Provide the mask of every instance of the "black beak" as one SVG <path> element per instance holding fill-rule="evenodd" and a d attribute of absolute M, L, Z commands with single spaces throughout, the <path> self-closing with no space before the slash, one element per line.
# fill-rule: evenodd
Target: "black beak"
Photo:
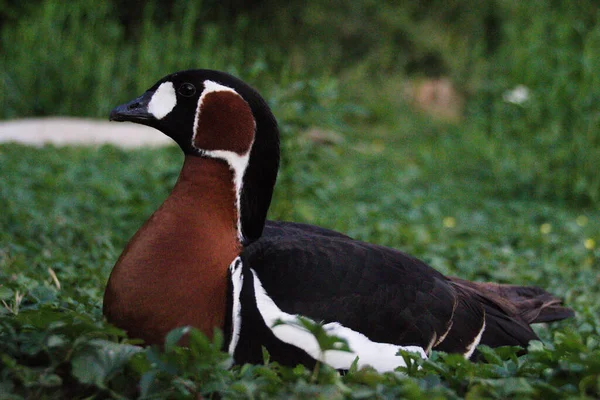
<path fill-rule="evenodd" d="M 153 92 L 147 92 L 139 97 L 127 103 L 115 107 L 110 113 L 109 120 L 114 121 L 128 121 L 147 125 L 156 119 L 153 115 L 148 112 L 148 105 L 152 97 Z"/>

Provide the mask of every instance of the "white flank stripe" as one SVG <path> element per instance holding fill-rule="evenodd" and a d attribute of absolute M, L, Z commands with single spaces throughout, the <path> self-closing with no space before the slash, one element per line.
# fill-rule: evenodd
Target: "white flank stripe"
<path fill-rule="evenodd" d="M 451 314 L 447 329 L 446 330 L 438 339 L 433 345 L 434 349 L 436 347 L 444 341 L 448 334 L 451 330 L 453 325 L 453 319 L 458 303 L 456 297 L 453 303 L 452 314 Z"/>
<path fill-rule="evenodd" d="M 470 359 L 470 358 L 476 349 L 480 342 L 486 326 L 485 319 L 485 314 L 484 314 L 482 326 L 479 332 L 476 336 L 471 344 L 466 348 L 467 350 L 464 354 L 465 359 Z"/>
<path fill-rule="evenodd" d="M 241 225 L 241 219 L 240 200 L 243 182 L 243 177 L 249 162 L 250 150 L 253 143 L 251 143 L 250 148 L 247 153 L 240 155 L 232 151 L 224 150 L 211 150 L 199 149 L 194 145 L 197 132 L 196 129 L 200 115 L 203 101 L 207 94 L 214 92 L 225 91 L 233 93 L 241 97 L 234 89 L 224 86 L 209 80 L 204 81 L 205 88 L 200 97 L 198 103 L 194 121 L 194 131 L 191 141 L 192 147 L 196 149 L 203 155 L 213 158 L 225 160 L 234 174 L 233 179 L 236 192 L 236 205 L 238 217 L 237 225 L 238 233 L 238 238 L 242 243 L 244 240 Z"/>
<path fill-rule="evenodd" d="M 296 316 L 286 313 L 279 308 L 268 295 L 264 289 L 255 271 L 251 270 L 253 274 L 253 281 L 257 307 L 266 324 L 279 340 L 302 349 L 312 357 L 336 369 L 349 369 L 354 361 L 358 356 L 358 368 L 368 365 L 380 372 L 392 371 L 399 366 L 406 366 L 402 356 L 396 356 L 398 349 L 416 353 L 423 358 L 428 358 L 422 347 L 416 346 L 400 346 L 392 344 L 374 342 L 370 340 L 365 335 L 343 326 L 337 322 L 327 323 L 323 327 L 328 333 L 347 340 L 351 353 L 337 350 L 329 350 L 322 352 L 315 337 L 309 332 L 297 326 L 284 324 L 273 327 L 278 320 L 292 323 L 296 322 Z"/>
<path fill-rule="evenodd" d="M 448 334 L 451 330 L 453 325 L 453 321 L 450 321 L 448 325 L 448 327 L 446 331 L 442 334 L 434 345 L 433 347 L 436 347 L 444 341 Z"/>
<path fill-rule="evenodd" d="M 437 334 L 434 332 L 430 340 L 430 341 L 425 350 L 426 354 L 430 354 L 433 347 L 436 342 L 437 344 Z"/>
<path fill-rule="evenodd" d="M 232 334 L 228 349 L 229 354 L 233 357 L 239 339 L 241 327 L 241 306 L 240 297 L 243 283 L 242 266 L 241 258 L 236 257 L 230 265 L 230 270 L 233 288 L 232 321 Z"/>
<path fill-rule="evenodd" d="M 153 95 L 148 105 L 148 112 L 152 114 L 159 120 L 163 118 L 171 112 L 176 105 L 177 99 L 174 87 L 172 82 L 168 81 L 169 82 L 163 82 L 157 89 Z"/>

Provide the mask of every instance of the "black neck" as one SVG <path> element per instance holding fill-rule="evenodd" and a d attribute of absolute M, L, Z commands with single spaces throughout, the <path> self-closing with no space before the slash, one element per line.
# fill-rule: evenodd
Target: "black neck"
<path fill-rule="evenodd" d="M 244 240 L 244 246 L 258 239 L 262 234 L 271 200 L 279 166 L 279 133 L 276 120 L 262 98 L 255 98 L 256 102 L 250 101 L 249 103 L 252 108 L 256 121 L 256 134 L 254 143 L 251 150 L 250 160 L 244 175 L 240 204 L 241 223 Z"/>

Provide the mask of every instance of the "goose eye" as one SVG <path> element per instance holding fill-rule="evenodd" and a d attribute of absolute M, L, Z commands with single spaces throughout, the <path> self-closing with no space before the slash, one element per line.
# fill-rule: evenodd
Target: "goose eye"
<path fill-rule="evenodd" d="M 184 83 L 179 87 L 178 92 L 181 95 L 185 97 L 190 97 L 194 95 L 196 91 L 196 89 L 194 85 L 190 83 Z"/>

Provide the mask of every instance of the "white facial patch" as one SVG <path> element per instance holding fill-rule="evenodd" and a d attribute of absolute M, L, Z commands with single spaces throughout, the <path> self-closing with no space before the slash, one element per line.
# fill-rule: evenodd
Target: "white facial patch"
<path fill-rule="evenodd" d="M 255 271 L 251 270 L 253 274 L 253 280 L 257 307 L 265 323 L 279 340 L 299 348 L 303 350 L 313 358 L 337 369 L 349 369 L 358 356 L 358 368 L 368 365 L 380 372 L 392 371 L 397 367 L 406 365 L 403 357 L 395 354 L 400 350 L 417 353 L 421 357 L 426 359 L 427 355 L 422 347 L 416 346 L 399 346 L 394 344 L 374 342 L 361 333 L 334 322 L 323 325 L 324 330 L 329 334 L 345 339 L 349 346 L 351 352 L 332 350 L 321 351 L 317 339 L 310 332 L 293 324 L 296 320 L 296 316 L 282 311 L 266 293 Z M 292 323 L 274 326 L 278 320 Z"/>
<path fill-rule="evenodd" d="M 427 350 L 428 355 L 430 353 L 431 349 L 436 347 L 442 343 L 450 332 L 453 326 L 453 320 L 458 303 L 457 299 L 453 303 L 452 314 L 451 314 L 449 322 L 445 332 L 438 338 L 434 342 Z"/>
<path fill-rule="evenodd" d="M 162 83 L 157 89 L 153 95 L 148 105 L 148 112 L 152 114 L 156 118 L 160 120 L 170 113 L 177 104 L 177 99 L 174 86 L 172 82 L 167 81 Z"/>

